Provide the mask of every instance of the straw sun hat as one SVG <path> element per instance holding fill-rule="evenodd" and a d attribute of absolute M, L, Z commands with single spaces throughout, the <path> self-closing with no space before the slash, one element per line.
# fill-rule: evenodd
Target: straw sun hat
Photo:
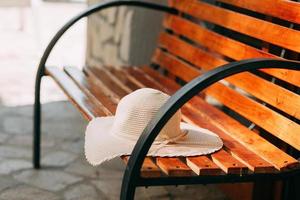
<path fill-rule="evenodd" d="M 115 116 L 107 117 L 101 117 L 93 119 L 87 126 L 85 137 L 85 154 L 88 161 L 93 165 L 97 165 L 103 162 L 122 155 L 130 155 L 139 137 L 150 120 L 155 116 L 162 105 L 168 100 L 169 96 L 161 91 L 148 88 L 144 88 L 135 91 L 122 98 L 118 104 Z M 212 153 L 220 149 L 223 144 L 220 138 L 209 130 L 201 128 L 182 122 L 180 109 L 168 122 L 161 131 L 149 150 L 148 155 L 153 156 L 169 157 L 176 156 L 191 156 L 202 155 Z"/>

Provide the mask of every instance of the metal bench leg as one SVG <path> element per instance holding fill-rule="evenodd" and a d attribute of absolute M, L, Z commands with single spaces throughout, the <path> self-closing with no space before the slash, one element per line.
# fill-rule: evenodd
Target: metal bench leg
<path fill-rule="evenodd" d="M 40 167 L 40 154 L 41 130 L 41 112 L 40 93 L 41 81 L 42 75 L 38 75 L 36 82 L 35 89 L 35 94 L 34 111 L 33 138 L 33 165 L 35 169 L 39 169 Z"/>
<path fill-rule="evenodd" d="M 136 186 L 132 186 L 132 184 L 128 184 L 124 186 L 122 186 L 121 193 L 121 198 L 119 199 L 124 200 L 133 200 L 135 195 Z"/>

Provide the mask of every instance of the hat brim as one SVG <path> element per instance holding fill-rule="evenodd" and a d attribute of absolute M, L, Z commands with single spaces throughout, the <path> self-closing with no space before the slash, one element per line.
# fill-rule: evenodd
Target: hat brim
<path fill-rule="evenodd" d="M 104 162 L 123 155 L 130 155 L 137 141 L 134 141 L 124 138 L 117 137 L 111 134 L 111 129 L 113 125 L 114 120 L 114 116 L 110 117 L 101 117 L 93 119 L 88 125 L 86 130 L 85 137 L 85 154 L 87 161 L 93 165 L 98 165 Z M 183 140 L 182 140 L 172 144 L 168 144 L 151 153 L 151 150 L 158 146 L 153 144 L 148 153 L 149 156 L 171 157 L 180 156 L 195 156 L 209 154 L 214 152 L 222 148 L 223 144 L 222 140 L 214 133 L 208 130 L 182 122 L 180 125 L 182 131 L 188 131 L 187 137 L 186 135 Z"/>

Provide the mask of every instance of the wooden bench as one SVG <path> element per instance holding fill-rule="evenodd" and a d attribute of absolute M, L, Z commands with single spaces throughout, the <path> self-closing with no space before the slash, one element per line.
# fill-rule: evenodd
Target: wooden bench
<path fill-rule="evenodd" d="M 137 89 L 144 87 L 156 88 L 172 95 L 169 101 L 164 105 L 156 118 L 147 126 L 130 157 L 121 157 L 127 165 L 123 181 L 121 199 L 130 199 L 134 197 L 135 188 L 139 186 L 197 184 L 248 182 L 257 182 L 269 180 L 285 180 L 285 186 L 281 196 L 290 200 L 293 194 L 288 192 L 290 180 L 299 180 L 300 135 L 300 98 L 299 94 L 300 78 L 300 63 L 286 59 L 297 60 L 300 50 L 300 3 L 290 1 L 252 0 L 219 0 L 214 4 L 196 0 L 169 0 L 169 7 L 138 1 L 107 1 L 90 8 L 72 19 L 58 32 L 48 46 L 40 62 L 36 82 L 34 126 L 34 168 L 40 168 L 40 133 L 41 125 L 40 84 L 43 76 L 51 76 L 88 121 L 99 116 L 114 115 L 119 99 Z M 160 35 L 151 65 L 124 68 L 96 66 L 86 66 L 82 71 L 72 67 L 56 68 L 45 65 L 50 52 L 63 33 L 81 18 L 106 8 L 123 5 L 142 7 L 166 12 L 163 22 L 164 28 Z M 224 143 L 223 149 L 210 155 L 177 158 L 145 157 L 147 152 L 156 136 L 166 122 L 181 106 L 184 121 L 212 130 L 220 136 Z"/>

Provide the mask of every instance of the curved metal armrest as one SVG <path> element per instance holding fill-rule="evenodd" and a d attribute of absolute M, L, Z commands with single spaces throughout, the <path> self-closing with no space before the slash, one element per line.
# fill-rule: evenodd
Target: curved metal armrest
<path fill-rule="evenodd" d="M 140 137 L 135 146 L 127 166 L 123 181 L 124 187 L 122 187 L 124 190 L 126 184 L 130 184 L 128 180 L 131 179 L 131 182 L 138 182 L 140 177 L 138 175 L 145 157 L 149 150 L 153 142 L 161 130 L 168 121 L 176 112 L 179 109 L 189 100 L 197 94 L 206 88 L 215 83 L 225 78 L 238 73 L 246 71 L 254 70 L 262 68 L 282 68 L 289 69 L 300 70 L 300 62 L 290 61 L 286 60 L 270 59 L 250 59 L 237 62 L 233 62 L 217 68 L 206 73 L 194 79 L 179 90 L 173 95 L 170 98 L 161 108 L 156 116 L 147 126 Z"/>
<path fill-rule="evenodd" d="M 173 8 L 166 6 L 137 0 L 107 0 L 95 5 L 90 7 L 86 10 L 80 13 L 67 22 L 55 35 L 50 42 L 46 48 L 41 58 L 38 68 L 38 75 L 44 75 L 44 70 L 46 62 L 53 48 L 64 33 L 78 21 L 83 18 L 88 16 L 94 13 L 111 7 L 126 6 L 130 6 L 141 7 L 169 13 L 172 14 L 176 14 L 177 10 Z"/>

